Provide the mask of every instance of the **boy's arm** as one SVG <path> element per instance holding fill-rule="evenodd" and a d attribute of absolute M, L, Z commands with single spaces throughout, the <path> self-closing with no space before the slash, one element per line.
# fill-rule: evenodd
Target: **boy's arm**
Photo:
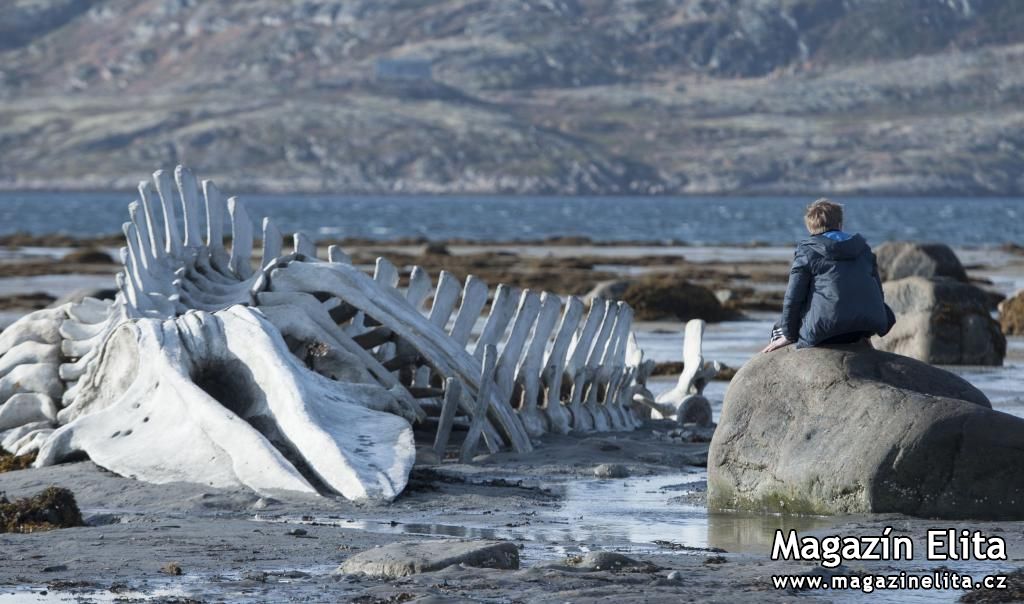
<path fill-rule="evenodd" d="M 872 276 L 876 283 L 878 287 L 879 291 L 882 295 L 884 301 L 884 291 L 880 277 L 879 270 L 878 272 L 877 258 L 873 252 L 871 253 L 872 269 Z"/>
<path fill-rule="evenodd" d="M 892 309 L 885 302 L 884 289 L 880 277 L 877 264 L 877 258 L 872 252 L 871 256 L 872 262 L 872 276 L 876 282 L 880 293 L 883 304 L 883 308 L 886 314 L 886 322 L 887 326 L 884 332 L 877 333 L 881 336 L 885 336 L 892 328 L 896 322 L 896 318 Z"/>
<path fill-rule="evenodd" d="M 803 308 L 807 300 L 811 282 L 811 270 L 804 255 L 799 248 L 795 253 L 783 305 L 781 327 L 784 337 L 791 342 L 798 342 Z"/>

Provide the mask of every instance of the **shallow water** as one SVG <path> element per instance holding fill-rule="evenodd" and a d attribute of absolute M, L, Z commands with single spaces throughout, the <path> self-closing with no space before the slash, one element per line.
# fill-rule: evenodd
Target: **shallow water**
<path fill-rule="evenodd" d="M 742 513 L 710 514 L 704 506 L 686 503 L 681 500 L 686 494 L 706 489 L 706 472 L 694 468 L 694 472 L 620 479 L 583 479 L 552 481 L 522 478 L 524 486 L 544 488 L 559 495 L 559 506 L 540 507 L 519 526 L 496 526 L 491 516 L 481 515 L 478 521 L 464 521 L 457 525 L 445 521 L 445 510 L 439 510 L 435 516 L 421 515 L 405 518 L 393 514 L 385 521 L 346 519 L 331 517 L 255 517 L 257 521 L 297 524 L 323 524 L 381 533 L 483 539 L 506 539 L 526 542 L 523 565 L 557 559 L 576 551 L 588 551 L 591 546 L 637 553 L 657 551 L 662 553 L 707 554 L 708 550 L 721 549 L 731 553 L 768 553 L 776 529 L 804 531 L 832 527 L 837 521 L 829 517 L 764 515 Z M 502 474 L 507 481 L 517 479 Z"/>
<path fill-rule="evenodd" d="M 5 592 L 0 592 L 0 604 L 21 604 L 30 602 L 42 604 L 72 602 L 85 602 L 101 604 L 108 603 L 146 601 L 156 600 L 167 601 L 188 600 L 189 592 L 182 587 L 159 587 L 145 592 L 132 589 L 123 591 L 113 592 L 89 589 L 78 593 L 63 590 L 59 591 L 43 587 L 31 588 L 20 586 Z"/>

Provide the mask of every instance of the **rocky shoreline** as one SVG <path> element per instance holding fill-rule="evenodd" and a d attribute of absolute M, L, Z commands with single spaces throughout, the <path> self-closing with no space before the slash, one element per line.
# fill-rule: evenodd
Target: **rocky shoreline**
<path fill-rule="evenodd" d="M 441 463 L 423 450 L 405 492 L 389 506 L 365 506 L 327 498 L 261 497 L 248 492 L 210 489 L 189 485 L 151 485 L 114 475 L 86 461 L 41 469 L 17 469 L 22 463 L 11 459 L 12 470 L 0 474 L 0 490 L 10 500 L 32 496 L 52 485 L 70 489 L 81 509 L 85 526 L 49 532 L 0 535 L 0 547 L 10 559 L 0 566 L 0 596 L 44 601 L 48 597 L 87 599 L 112 597 L 162 601 L 314 601 L 326 599 L 366 602 L 426 601 L 547 602 L 616 600 L 758 602 L 831 601 L 817 594 L 772 589 L 772 574 L 815 575 L 823 571 L 814 561 L 772 561 L 767 554 L 775 528 L 794 528 L 807 535 L 875 535 L 889 525 L 918 540 L 928 528 L 953 526 L 1007 535 L 1011 553 L 1009 562 L 960 564 L 957 570 L 980 574 L 1014 571 L 1024 553 L 1021 522 L 932 521 L 892 514 L 829 517 L 713 514 L 706 510 L 708 442 L 670 422 L 649 424 L 636 432 L 562 437 L 548 435 L 531 454 L 502 453 L 480 456 L 471 464 Z M 610 246 L 576 240 L 547 245 L 398 242 L 347 242 L 346 249 L 365 268 L 382 253 L 402 267 L 416 262 L 432 273 L 442 268 L 513 280 L 517 284 L 554 284 L 555 292 L 583 292 L 599 278 L 636 281 L 638 272 L 681 276 L 709 288 L 777 292 L 785 282 L 788 250 L 636 245 Z M 421 557 L 451 550 L 444 539 L 512 543 L 517 550 L 518 568 L 480 568 L 467 563 L 402 577 L 372 576 L 338 570 L 351 558 L 389 544 L 414 542 Z M 1024 259 L 1010 250 L 998 253 L 961 252 L 973 282 L 1002 292 L 1023 273 Z M 88 250 L 97 242 L 38 250 L 9 247 L 1 281 L 46 278 L 47 266 L 57 267 L 67 252 Z M 840 569 L 843 573 L 935 572 L 944 565 L 922 559 L 900 564 L 852 564 Z M 669 358 L 677 358 L 679 317 L 638 323 L 641 340 L 662 338 L 673 342 Z M 109 279 L 110 265 L 92 252 L 76 257 L 100 279 Z M 753 298 L 739 294 L 738 312 L 758 315 Z M 982 592 L 965 595 L 965 601 L 986 601 Z M 713 409 L 717 412 L 722 384 L 717 384 Z M 671 379 L 659 378 L 658 389 L 671 387 Z M 941 598 L 953 602 L 961 593 L 945 593 Z M 53 297 L 69 294 L 66 288 L 46 294 Z M 728 321 L 724 333 L 745 321 Z M 53 275 L 61 284 L 75 275 Z M 110 246 L 100 244 L 96 251 L 111 254 Z M 877 594 L 873 601 L 900 601 Z M 561 277 L 576 272 L 578 281 Z"/>

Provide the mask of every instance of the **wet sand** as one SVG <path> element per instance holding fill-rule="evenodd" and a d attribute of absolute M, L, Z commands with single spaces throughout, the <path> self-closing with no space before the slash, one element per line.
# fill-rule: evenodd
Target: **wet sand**
<path fill-rule="evenodd" d="M 548 437 L 534 454 L 481 456 L 472 464 L 418 465 L 406 492 L 389 506 L 368 506 L 320 497 L 261 498 L 248 491 L 215 490 L 187 484 L 151 485 L 113 475 L 88 462 L 0 474 L 0 490 L 14 496 L 31 493 L 51 483 L 73 489 L 89 526 L 28 535 L 0 535 L 5 561 L 0 567 L 0 602 L 109 601 L 122 597 L 170 601 L 185 597 L 200 601 L 291 602 L 326 601 L 393 602 L 432 596 L 444 601 L 501 602 L 688 601 L 709 602 L 791 602 L 796 594 L 771 588 L 770 575 L 815 573 L 815 563 L 771 561 L 768 554 L 775 529 L 796 529 L 803 535 L 873 535 L 892 525 L 898 533 L 922 540 L 928 528 L 961 527 L 1007 537 L 1010 561 L 945 563 L 946 567 L 980 576 L 1017 568 L 1024 553 L 1024 523 L 938 522 L 893 515 L 838 517 L 787 517 L 772 515 L 707 513 L 702 504 L 705 473 L 691 464 L 707 445 L 669 443 L 651 437 L 658 424 L 632 432 L 580 437 Z M 519 571 L 455 568 L 391 581 L 335 574 L 338 564 L 360 551 L 394 541 L 425 541 L 444 538 L 502 539 L 519 545 L 522 566 Z M 619 552 L 656 566 L 642 572 L 609 571 L 583 572 L 566 566 L 567 558 L 598 550 Z M 930 573 L 944 564 L 921 560 L 847 564 L 842 573 Z M 871 593 L 871 602 L 956 601 L 957 592 Z M 597 463 L 619 463 L 630 469 L 628 479 L 596 479 L 592 472 Z M 799 594 L 800 601 L 856 601 L 864 594 Z M 180 576 L 165 575 L 160 569 L 173 562 L 184 571 Z M 671 571 L 680 571 L 683 580 L 668 580 Z"/>

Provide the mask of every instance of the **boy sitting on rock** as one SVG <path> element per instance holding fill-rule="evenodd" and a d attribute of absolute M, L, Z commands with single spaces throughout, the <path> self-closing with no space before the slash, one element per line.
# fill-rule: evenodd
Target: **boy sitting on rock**
<path fill-rule="evenodd" d="M 859 234 L 851 235 L 842 231 L 843 207 L 824 198 L 816 201 L 807 208 L 804 221 L 811 237 L 799 243 L 796 249 L 784 301 L 781 320 L 773 329 L 771 342 L 762 352 L 769 352 L 796 342 L 798 348 L 832 344 L 853 343 L 876 334 L 885 336 L 896 322 L 893 312 L 885 303 L 875 257 L 865 239 Z"/>

